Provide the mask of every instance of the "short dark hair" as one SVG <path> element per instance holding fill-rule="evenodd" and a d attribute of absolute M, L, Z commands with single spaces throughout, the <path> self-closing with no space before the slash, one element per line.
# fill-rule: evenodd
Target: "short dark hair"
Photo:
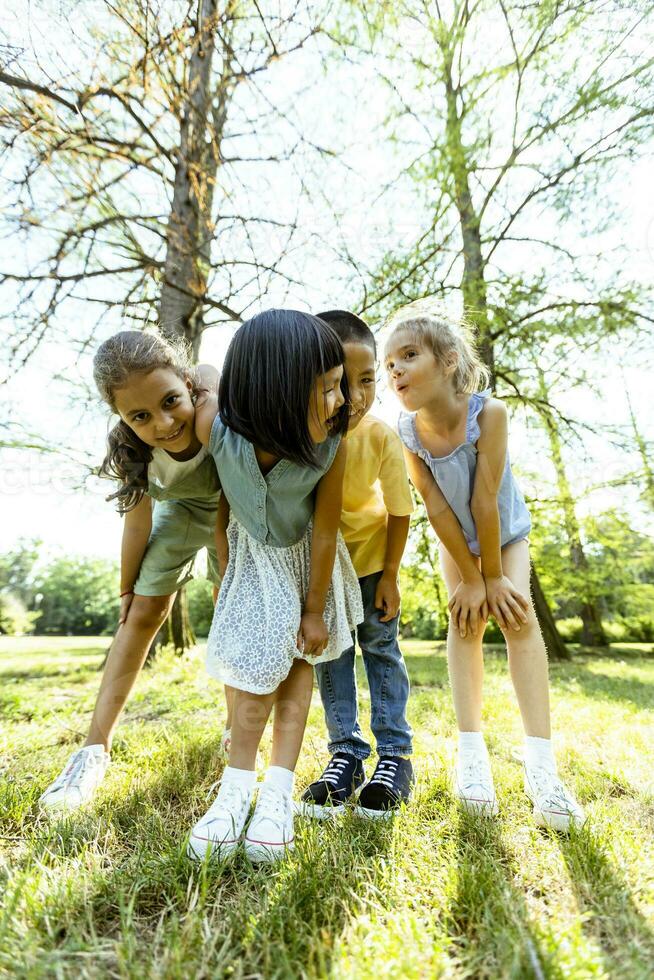
<path fill-rule="evenodd" d="M 310 314 L 292 310 L 271 309 L 256 315 L 241 325 L 229 345 L 218 390 L 218 407 L 223 423 L 255 445 L 275 455 L 302 465 L 317 466 L 315 445 L 310 435 L 307 418 L 310 398 L 317 377 L 341 365 L 344 359 L 343 349 L 337 333 L 322 320 Z M 347 382 L 344 374 L 342 384 L 345 400 L 331 429 L 331 436 L 347 432 L 348 414 Z"/>
<path fill-rule="evenodd" d="M 342 343 L 354 342 L 366 344 L 371 347 L 376 358 L 377 355 L 376 341 L 372 331 L 365 321 L 352 312 L 341 310 L 331 310 L 316 314 L 320 319 L 329 324 L 338 335 Z"/>

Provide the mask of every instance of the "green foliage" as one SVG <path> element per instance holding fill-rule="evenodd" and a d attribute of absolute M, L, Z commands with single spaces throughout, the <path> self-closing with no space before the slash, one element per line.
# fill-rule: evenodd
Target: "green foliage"
<path fill-rule="evenodd" d="M 635 633 L 629 637 L 634 640 L 643 633 L 642 619 L 654 621 L 654 542 L 650 536 L 634 529 L 627 516 L 615 508 L 586 518 L 581 524 L 588 567 L 586 575 L 586 591 L 599 606 L 606 621 L 619 620 L 628 631 L 630 622 Z M 534 558 L 539 569 L 543 586 L 559 617 L 570 621 L 577 612 L 578 578 L 571 569 L 568 559 L 568 546 L 563 523 L 556 509 L 541 508 L 532 538 Z M 565 628 L 571 640 L 575 628 L 569 623 Z"/>
<path fill-rule="evenodd" d="M 213 605 L 212 584 L 206 578 L 193 578 L 186 587 L 188 601 L 189 617 L 196 636 L 207 637 L 211 626 L 214 604 Z"/>
<path fill-rule="evenodd" d="M 9 592 L 0 592 L 0 634 L 12 636 L 21 636 L 33 632 L 35 622 L 38 618 L 38 613 L 28 611 L 20 598 Z"/>
<path fill-rule="evenodd" d="M 423 506 L 420 502 L 412 524 L 407 552 L 400 570 L 400 588 L 402 600 L 400 630 L 403 636 L 424 640 L 441 639 L 446 635 L 448 618 L 446 590 L 439 571 L 437 544 Z"/>
<path fill-rule="evenodd" d="M 32 590 L 30 584 L 33 572 L 38 559 L 41 542 L 21 539 L 14 548 L 0 556 L 0 593 L 7 592 L 17 597 L 27 606 L 32 598 Z"/>
<path fill-rule="evenodd" d="M 118 590 L 118 569 L 116 564 L 105 560 L 80 557 L 63 557 L 55 559 L 35 575 L 33 583 L 34 606 L 39 613 L 38 632 L 49 634 L 80 635 L 96 635 L 112 633 L 117 623 L 119 607 Z"/>

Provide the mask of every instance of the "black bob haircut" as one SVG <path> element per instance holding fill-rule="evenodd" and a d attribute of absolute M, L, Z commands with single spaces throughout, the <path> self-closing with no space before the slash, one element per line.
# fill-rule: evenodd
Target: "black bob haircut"
<path fill-rule="evenodd" d="M 322 320 L 328 324 L 338 335 L 341 343 L 353 342 L 366 344 L 372 348 L 375 358 L 377 354 L 376 340 L 372 331 L 365 321 L 352 312 L 341 310 L 331 310 L 315 314 Z"/>
<path fill-rule="evenodd" d="M 218 389 L 218 407 L 223 423 L 261 449 L 301 465 L 317 466 L 315 447 L 308 428 L 309 405 L 315 383 L 319 376 L 343 364 L 344 356 L 341 342 L 333 329 L 314 315 L 292 310 L 271 309 L 256 315 L 241 325 L 229 345 Z M 344 434 L 347 430 L 349 392 L 344 374 L 341 386 L 345 400 L 330 428 L 330 436 Z"/>

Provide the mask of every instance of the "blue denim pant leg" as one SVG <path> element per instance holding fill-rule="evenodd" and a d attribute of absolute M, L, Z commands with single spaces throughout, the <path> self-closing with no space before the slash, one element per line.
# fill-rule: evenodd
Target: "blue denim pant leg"
<path fill-rule="evenodd" d="M 329 751 L 331 755 L 337 752 L 344 752 L 364 761 L 371 753 L 370 746 L 363 736 L 358 722 L 357 691 L 355 663 L 355 648 L 353 644 L 336 660 L 315 665 L 315 671 L 323 705 L 329 738 Z"/>
<path fill-rule="evenodd" d="M 375 736 L 378 755 L 410 755 L 412 751 L 412 731 L 406 719 L 406 709 L 409 693 L 409 679 L 397 639 L 399 616 L 387 623 L 380 622 L 381 612 L 375 608 L 375 591 L 382 572 L 359 578 L 364 609 L 364 620 L 357 629 L 356 635 L 362 651 L 370 692 L 371 714 L 371 727 Z M 338 751 L 349 753 L 363 760 L 371 754 L 370 746 L 363 736 L 358 721 L 355 651 L 352 645 L 336 660 L 316 665 L 316 673 L 328 730 L 330 755 Z"/>
<path fill-rule="evenodd" d="M 376 740 L 377 753 L 381 756 L 407 756 L 412 754 L 412 740 L 413 732 L 407 720 L 406 712 L 410 689 L 408 674 L 398 641 L 399 615 L 389 622 L 382 622 L 380 618 L 383 613 L 375 607 L 375 592 L 382 573 L 378 572 L 360 579 L 364 611 L 364 621 L 358 626 L 357 637 L 362 653 L 370 691 L 371 715 L 371 727 Z"/>

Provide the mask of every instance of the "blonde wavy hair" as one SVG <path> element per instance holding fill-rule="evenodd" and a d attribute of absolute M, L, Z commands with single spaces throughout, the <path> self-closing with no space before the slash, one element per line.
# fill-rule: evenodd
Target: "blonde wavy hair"
<path fill-rule="evenodd" d="M 453 382 L 457 393 L 473 393 L 488 386 L 490 373 L 477 351 L 470 322 L 464 318 L 454 320 L 445 308 L 435 300 L 423 299 L 400 308 L 388 319 L 384 327 L 385 341 L 384 346 L 387 350 L 391 338 L 400 330 L 407 331 L 414 339 L 428 347 L 440 363 L 453 351 L 457 353 L 457 365 L 453 375 Z"/>

